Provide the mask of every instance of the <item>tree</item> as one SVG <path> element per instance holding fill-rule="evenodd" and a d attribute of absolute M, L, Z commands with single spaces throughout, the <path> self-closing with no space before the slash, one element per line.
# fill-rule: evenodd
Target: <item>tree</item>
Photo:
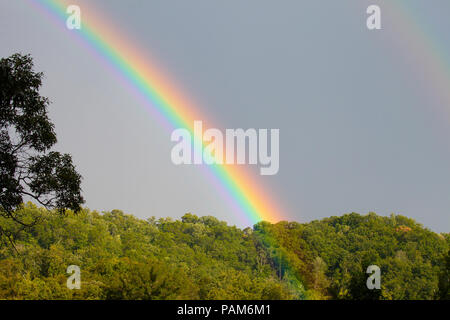
<path fill-rule="evenodd" d="M 442 300 L 450 300 L 450 250 L 449 250 L 445 258 L 445 263 L 442 270 L 440 275 L 439 276 L 439 285 L 438 298 Z"/>
<path fill-rule="evenodd" d="M 33 69 L 34 65 L 32 57 L 28 55 L 15 54 L 7 58 L 0 59 L 0 215 L 5 218 L 10 219 L 24 227 L 28 225 L 15 214 L 16 209 L 24 202 L 24 197 L 30 198 L 49 209 L 56 209 L 62 212 L 66 209 L 80 210 L 80 205 L 84 202 L 81 192 L 81 175 L 76 171 L 70 155 L 57 152 L 51 150 L 57 141 L 53 123 L 49 119 L 47 109 L 49 102 L 48 98 L 40 96 L 39 90 L 42 84 L 43 73 L 36 73 Z M 0 228 L 0 236 L 8 236 L 6 230 Z"/>

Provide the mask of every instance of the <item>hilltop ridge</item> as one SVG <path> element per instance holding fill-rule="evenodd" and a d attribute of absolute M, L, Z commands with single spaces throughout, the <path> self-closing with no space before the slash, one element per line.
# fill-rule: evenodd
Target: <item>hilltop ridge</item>
<path fill-rule="evenodd" d="M 268 223 L 260 222 L 253 227 L 242 230 L 210 216 L 201 217 L 188 213 L 179 220 L 167 218 L 142 220 L 117 210 L 101 213 L 85 209 L 77 214 L 70 212 L 63 216 L 29 204 L 18 212 L 24 220 L 39 216 L 41 220 L 29 230 L 18 232 L 14 249 L 4 244 L 0 247 L 0 299 L 448 299 L 448 283 L 450 235 L 432 232 L 410 218 L 394 215 L 384 217 L 371 213 L 364 215 L 353 213 L 305 223 L 291 222 Z M 366 286 L 366 269 L 368 265 L 378 265 L 381 270 L 381 290 L 368 290 Z M 81 267 L 81 290 L 69 290 L 66 286 L 68 275 L 65 271 L 70 264 Z M 0 227 L 13 229 L 19 227 L 6 220 L 0 218 Z"/>

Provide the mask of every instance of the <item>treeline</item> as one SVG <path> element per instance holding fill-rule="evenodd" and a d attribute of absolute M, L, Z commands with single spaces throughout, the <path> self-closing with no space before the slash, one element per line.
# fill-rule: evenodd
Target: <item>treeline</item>
<path fill-rule="evenodd" d="M 257 231 L 268 238 L 275 238 L 284 259 L 283 264 L 298 272 L 298 276 L 309 289 L 318 294 L 317 298 L 325 297 L 333 299 L 405 299 L 409 300 L 422 299 L 449 299 L 450 247 L 450 234 L 437 234 L 425 228 L 412 219 L 398 215 L 384 217 L 371 213 L 363 216 L 356 213 L 352 213 L 337 217 L 332 217 L 304 224 L 293 222 L 282 222 L 275 224 L 262 222 L 255 226 Z M 381 270 L 381 290 L 368 290 L 366 283 L 368 276 L 366 270 L 369 265 L 377 265 Z"/>
<path fill-rule="evenodd" d="M 76 214 L 69 212 L 63 215 L 28 204 L 15 213 L 23 222 L 39 220 L 30 227 L 26 228 L 8 219 L 0 218 L 0 228 L 16 236 L 12 244 L 3 239 L 0 249 L 0 299 L 448 299 L 449 255 L 449 234 L 435 234 L 410 219 L 400 216 L 382 217 L 372 214 L 362 216 L 354 213 L 304 224 L 292 222 L 282 222 L 275 224 L 260 222 L 252 228 L 241 230 L 209 216 L 203 217 L 187 214 L 179 221 L 168 218 L 141 220 L 116 210 L 100 214 L 86 209 Z M 366 286 L 366 267 L 374 264 L 381 268 L 381 290 L 368 290 Z M 65 271 L 70 264 L 81 268 L 81 289 L 69 290 L 65 284 L 69 276 Z"/>

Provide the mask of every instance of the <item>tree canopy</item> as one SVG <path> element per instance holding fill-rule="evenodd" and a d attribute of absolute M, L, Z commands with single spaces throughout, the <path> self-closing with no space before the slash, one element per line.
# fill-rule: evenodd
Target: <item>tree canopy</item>
<path fill-rule="evenodd" d="M 202 217 L 187 213 L 180 221 L 168 218 L 141 220 L 117 210 L 101 213 L 84 209 L 77 214 L 69 211 L 65 216 L 30 204 L 16 212 L 20 219 L 32 220 L 34 215 L 42 217 L 41 223 L 18 233 L 16 244 L 17 252 L 6 246 L 0 247 L 0 299 L 445 299 L 448 295 L 448 260 L 449 234 L 437 234 L 424 228 L 413 220 L 401 216 L 381 217 L 374 214 L 365 215 L 351 214 L 308 223 L 282 222 L 275 224 L 264 222 L 242 230 L 210 216 Z M 366 266 L 375 263 L 382 271 L 381 290 L 369 291 L 366 286 Z M 67 275 L 66 270 L 69 265 L 78 265 L 81 270 L 81 290 L 69 290 L 66 286 Z M 5 227 L 12 222 L 2 217 L 0 226 Z"/>
<path fill-rule="evenodd" d="M 81 192 L 81 176 L 74 167 L 71 156 L 50 150 L 56 144 L 57 139 L 53 124 L 50 120 L 48 114 L 49 99 L 40 95 L 39 91 L 42 84 L 43 74 L 33 70 L 33 61 L 30 55 L 15 54 L 0 61 L 0 214 L 13 220 L 25 226 L 25 222 L 18 219 L 14 212 L 24 201 L 24 197 L 33 200 L 49 209 L 56 209 L 63 211 L 68 208 L 76 211 L 80 210 L 80 205 L 84 202 Z M 9 230 L 0 229 L 0 237 L 10 236 Z"/>

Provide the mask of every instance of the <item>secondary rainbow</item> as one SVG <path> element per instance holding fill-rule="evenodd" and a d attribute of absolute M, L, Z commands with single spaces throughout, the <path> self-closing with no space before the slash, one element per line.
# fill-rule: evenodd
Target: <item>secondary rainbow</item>
<path fill-rule="evenodd" d="M 444 44 L 448 43 L 448 38 L 439 39 L 438 35 L 429 28 L 427 23 L 420 15 L 417 8 L 411 3 L 407 1 L 393 1 L 385 4 L 387 14 L 391 15 L 393 31 L 398 33 L 392 46 L 397 48 L 400 54 L 411 57 L 415 64 L 408 72 L 416 73 L 415 77 L 427 79 L 424 83 L 425 88 L 424 92 L 428 99 L 434 100 L 436 106 L 441 109 L 438 111 L 449 114 L 450 110 L 450 54 Z M 444 31 L 443 35 L 447 35 Z"/>
<path fill-rule="evenodd" d="M 87 8 L 83 4 L 82 13 L 82 28 L 78 30 L 66 30 L 78 38 L 118 76 L 122 79 L 124 83 L 140 97 L 153 115 L 169 129 L 178 128 L 188 129 L 193 134 L 193 128 L 194 120 L 202 120 L 205 126 L 213 127 L 204 113 L 200 114 L 179 89 L 175 88 L 155 65 L 150 62 L 148 54 L 142 55 L 136 45 L 131 45 L 124 36 L 102 17 L 91 7 Z M 245 223 L 253 224 L 261 220 L 275 222 L 286 218 L 283 212 L 275 202 L 272 195 L 265 192 L 257 181 L 242 167 L 235 165 L 211 165 L 205 167 L 210 180 L 238 213 L 238 217 Z M 45 12 L 59 24 L 65 26 L 68 15 L 66 11 L 70 3 L 60 0 L 29 0 L 32 4 L 36 5 Z"/>

